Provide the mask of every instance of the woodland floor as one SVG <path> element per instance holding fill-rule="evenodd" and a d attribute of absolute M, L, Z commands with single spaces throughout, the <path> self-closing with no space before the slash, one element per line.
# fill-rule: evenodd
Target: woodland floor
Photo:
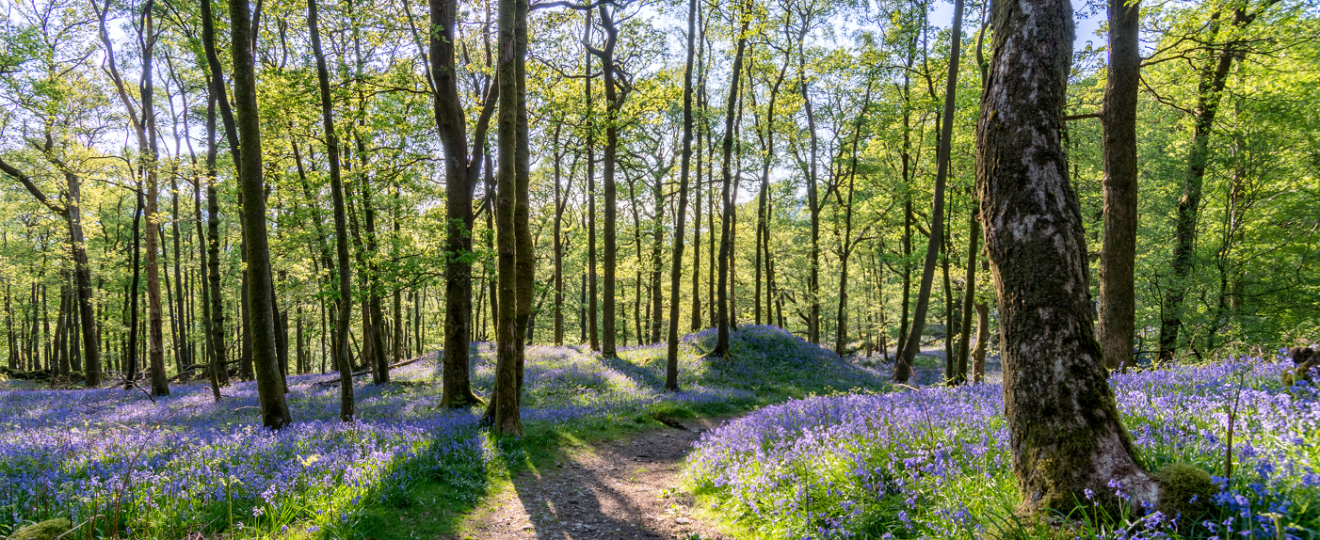
<path fill-rule="evenodd" d="M 512 487 L 495 495 L 460 524 L 458 538 L 501 540 L 522 539 L 592 540 L 689 538 L 696 534 L 702 539 L 728 539 L 711 524 L 694 514 L 694 498 L 677 490 L 683 463 L 694 441 L 705 431 L 722 425 L 728 418 L 681 419 L 677 427 L 639 432 L 617 440 L 579 448 L 563 456 L 545 470 L 524 472 L 513 478 Z"/>
<path fill-rule="evenodd" d="M 512 479 L 512 487 L 495 495 L 461 522 L 456 538 L 502 540 L 525 539 L 588 540 L 642 539 L 647 540 L 699 538 L 705 540 L 732 538 L 695 512 L 693 496 L 677 489 L 685 458 L 702 432 L 725 423 L 730 418 L 692 418 L 679 421 L 683 429 L 671 428 L 638 432 L 617 440 L 580 447 L 557 460 L 547 470 L 522 472 Z M 915 366 L 913 382 L 922 386 L 938 384 L 943 380 L 943 349 L 932 347 L 922 349 L 922 354 L 939 360 L 920 362 Z M 987 358 L 987 378 L 997 383 L 1000 378 L 998 357 Z M 876 371 L 888 373 L 893 369 L 881 362 Z"/>

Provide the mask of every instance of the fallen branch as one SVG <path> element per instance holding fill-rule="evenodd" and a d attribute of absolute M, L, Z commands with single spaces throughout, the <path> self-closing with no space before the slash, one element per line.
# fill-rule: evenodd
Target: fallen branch
<path fill-rule="evenodd" d="M 407 360 L 396 363 L 389 366 L 390 369 L 406 366 L 422 360 L 430 356 L 430 354 L 426 354 Z M 343 378 L 338 378 L 330 380 L 314 383 L 319 386 L 326 386 L 339 383 Z M 358 377 L 363 376 L 372 372 L 372 369 L 365 369 L 360 371 L 352 373 L 352 377 Z"/>

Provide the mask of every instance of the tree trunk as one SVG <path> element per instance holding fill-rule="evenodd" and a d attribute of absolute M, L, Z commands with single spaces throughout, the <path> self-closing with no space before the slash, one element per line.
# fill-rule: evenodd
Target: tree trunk
<path fill-rule="evenodd" d="M 563 216 L 566 205 L 566 199 L 561 179 L 561 166 L 560 137 L 563 123 L 557 123 L 554 130 L 553 149 L 554 160 L 553 165 L 555 215 L 553 225 L 553 236 L 554 266 L 553 285 L 555 294 L 554 301 L 554 345 L 563 346 L 563 253 L 562 230 Z"/>
<path fill-rule="evenodd" d="M 514 47 L 515 101 L 516 105 L 514 150 L 515 202 L 513 217 L 516 257 L 514 265 L 515 272 L 514 311 L 515 383 L 513 396 L 515 407 L 513 414 L 515 419 L 520 418 L 521 396 L 523 386 L 526 343 L 531 340 L 531 325 L 532 303 L 535 286 L 535 272 L 536 260 L 530 226 L 530 146 L 527 108 L 526 73 L 529 4 L 528 0 L 514 0 Z M 507 427 L 509 423 L 507 414 L 501 425 Z"/>
<path fill-rule="evenodd" d="M 212 349 L 212 370 L 216 377 L 216 386 L 228 386 L 229 380 L 227 368 L 224 323 L 225 319 L 223 298 L 219 268 L 219 204 L 216 186 L 217 179 L 216 170 L 217 145 L 215 140 L 216 130 L 216 98 L 212 92 L 208 103 L 207 130 L 208 149 L 206 158 L 207 174 L 206 180 L 207 202 L 207 236 L 205 265 L 210 294 L 210 304 L 205 308 L 210 310 L 210 341 Z M 202 6 L 209 5 L 209 0 L 202 0 Z M 216 88 L 214 82 L 210 88 Z"/>
<path fill-rule="evenodd" d="M 1198 221 L 1203 182 L 1210 155 L 1209 139 L 1212 132 L 1217 111 L 1233 61 L 1240 53 L 1237 41 L 1231 40 L 1215 53 L 1214 60 L 1201 74 L 1194 123 L 1194 133 L 1184 180 L 1183 193 L 1177 209 L 1170 281 L 1165 289 L 1159 343 L 1161 359 L 1170 360 L 1175 355 L 1182 321 L 1182 305 L 1188 289 L 1195 257 L 1196 226 Z M 1234 29 L 1244 28 L 1253 21 L 1257 14 L 1248 14 L 1243 6 L 1234 9 Z M 1211 23 L 1209 41 L 1213 41 L 1221 24 L 1216 13 Z"/>
<path fill-rule="evenodd" d="M 615 73 L 614 48 L 617 42 L 617 34 L 609 17 L 608 8 L 603 4 L 599 9 L 606 35 L 604 49 L 592 52 L 601 60 L 606 107 L 606 144 L 603 158 L 604 236 L 602 333 L 601 352 L 607 358 L 616 357 L 616 305 L 617 253 L 616 224 L 617 218 L 615 177 L 618 146 L 618 128 L 617 121 L 624 97 L 619 94 Z"/>
<path fill-rule="evenodd" d="M 973 208 L 969 218 L 969 240 L 968 255 L 965 279 L 965 288 L 961 324 L 960 342 L 958 348 L 957 383 L 965 383 L 967 379 L 970 334 L 972 313 L 975 302 L 977 256 L 980 250 L 979 243 L 981 231 L 978 209 Z M 980 317 L 978 310 L 978 331 L 977 346 L 983 357 L 985 345 L 982 343 Z M 974 307 L 979 310 L 979 306 Z"/>
<path fill-rule="evenodd" d="M 1134 497 L 1133 503 L 1158 501 L 1159 487 L 1133 459 L 1130 439 L 1120 421 L 1093 329 L 1089 289 L 1087 250 L 1076 193 L 1070 183 L 1060 136 L 1074 35 L 1071 4 L 1054 0 L 1022 0 L 993 5 L 993 56 L 977 129 L 977 187 L 1001 319 L 1005 409 L 1009 427 L 1013 470 L 1027 508 L 1067 511 L 1086 498 L 1085 490 L 1112 494 L 1109 481 L 1121 482 L 1123 492 Z"/>
<path fill-rule="evenodd" d="M 434 114 L 445 157 L 447 228 L 446 232 L 445 309 L 445 334 L 443 348 L 443 385 L 442 406 L 459 408 L 482 402 L 472 391 L 469 358 L 469 344 L 472 337 L 472 266 L 469 255 L 472 251 L 472 230 L 475 219 L 472 206 L 475 181 L 479 177 L 485 141 L 484 126 L 489 120 L 491 96 L 486 96 L 487 106 L 472 145 L 473 155 L 469 157 L 465 115 L 460 104 L 455 69 L 455 48 L 456 3 L 442 0 L 431 0 L 430 5 L 430 20 L 434 30 L 429 41 L 430 73 L 435 85 Z"/>
<path fill-rule="evenodd" d="M 973 383 L 978 384 L 984 382 L 985 368 L 985 358 L 987 350 L 989 337 L 989 328 L 988 305 L 984 302 L 978 302 L 974 304 L 977 318 L 977 333 L 975 349 L 972 354 L 973 372 Z"/>
<path fill-rule="evenodd" d="M 588 208 L 587 215 L 588 250 L 588 292 L 586 296 L 588 303 L 588 338 L 591 351 L 601 350 L 598 326 L 597 297 L 597 268 L 595 170 L 595 136 L 593 98 L 592 94 L 591 53 L 587 51 L 584 63 L 584 79 L 586 142 L 585 148 L 587 159 L 586 171 Z M 591 33 L 593 12 L 589 8 L 585 13 L 583 36 L 584 43 L 588 40 Z"/>
<path fill-rule="evenodd" d="M 1135 332 L 1135 254 L 1138 219 L 1138 170 L 1136 122 L 1141 56 L 1139 47 L 1140 3 L 1123 0 L 1110 0 L 1108 4 L 1109 39 L 1109 64 L 1102 115 L 1104 139 L 1103 152 L 1104 234 L 1099 267 L 1100 294 L 1099 336 L 1106 367 L 1110 369 L 1126 368 L 1132 361 Z"/>
<path fill-rule="evenodd" d="M 677 391 L 679 305 L 685 218 L 692 151 L 693 127 L 692 107 L 694 48 L 698 0 L 689 0 L 687 39 L 687 50 L 684 74 L 683 107 L 683 143 L 680 170 L 680 184 L 678 192 L 679 199 L 675 221 L 675 232 L 671 266 L 669 323 L 668 327 L 665 390 L 670 391 Z M 694 301 L 694 314 L 700 309 Z M 694 287 L 693 296 L 697 294 Z M 694 266 L 694 277 L 697 272 Z M 657 220 L 660 214 L 657 210 Z"/>
<path fill-rule="evenodd" d="M 963 4 L 961 0 L 956 0 L 955 5 L 949 68 L 942 119 L 940 140 L 937 155 L 937 170 L 929 239 L 922 278 L 919 286 L 917 301 L 908 335 L 898 359 L 893 379 L 905 383 L 911 374 L 911 366 L 920 350 L 921 336 L 924 330 L 935 268 L 944 234 L 944 194 L 949 165 L 952 130 L 956 99 L 957 79 L 960 51 Z"/>
<path fill-rule="evenodd" d="M 691 319 L 690 330 L 695 333 L 703 329 L 701 291 L 701 237 L 702 213 L 702 145 L 700 139 L 695 146 L 695 157 L 696 169 L 694 177 L 693 190 L 695 197 L 693 204 L 694 215 L 693 236 L 693 258 Z M 699 88 L 704 88 L 705 71 L 704 66 L 704 39 L 698 41 L 698 52 Z M 685 70 L 685 107 L 691 109 L 689 85 L 686 81 L 687 74 Z M 697 90 L 697 105 L 701 105 L 700 96 L 701 90 Z M 690 128 L 685 127 L 685 138 L 691 135 Z M 692 150 L 690 142 L 685 142 L 688 148 L 690 159 Z M 699 7 L 696 14 L 698 19 L 703 18 Z M 689 109 L 684 116 L 691 114 Z M 677 302 L 676 296 L 672 302 Z M 704 38 L 704 26 L 702 32 Z"/>
<path fill-rule="evenodd" d="M 818 138 L 816 132 L 815 118 L 805 73 L 806 69 L 804 42 L 809 27 L 804 23 L 798 37 L 799 55 L 798 77 L 799 88 L 807 121 L 810 148 L 807 183 L 808 210 L 811 230 L 809 261 L 808 292 L 808 312 L 807 325 L 808 341 L 815 344 L 820 344 L 820 254 L 819 239 L 820 221 L 819 217 L 822 206 L 818 192 Z"/>
<path fill-rule="evenodd" d="M 731 69 L 731 77 L 725 117 L 725 131 L 722 143 L 722 211 L 720 249 L 718 261 L 717 307 L 717 344 L 711 355 L 719 357 L 725 357 L 729 351 L 729 276 L 732 242 L 731 226 L 734 202 L 731 198 L 732 176 L 732 158 L 736 108 L 740 94 L 739 85 L 743 69 L 743 60 L 747 41 L 746 37 L 751 18 L 749 12 L 751 8 L 750 2 L 743 2 L 739 10 L 740 30 L 737 36 L 736 52 Z"/>
<path fill-rule="evenodd" d="M 126 355 L 128 364 L 125 370 L 124 379 L 125 388 L 129 389 L 133 385 L 140 365 L 138 361 L 138 303 L 141 265 L 140 260 L 140 226 L 143 210 L 143 198 L 139 182 L 139 189 L 135 190 L 135 208 L 132 232 L 132 241 L 133 245 L 131 257 L 132 265 L 132 278 L 127 292 L 129 320 L 127 328 L 129 334 Z"/>
<path fill-rule="evenodd" d="M 69 200 L 67 217 L 70 236 L 70 243 L 74 265 L 74 273 L 85 362 L 84 366 L 84 382 L 86 387 L 91 388 L 99 387 L 101 383 L 101 357 L 98 345 L 98 330 L 93 305 L 93 292 L 82 224 L 81 211 L 82 204 L 80 191 L 81 183 L 79 176 L 65 172 Z"/>
<path fill-rule="evenodd" d="M 252 24 L 247 0 L 230 0 L 236 114 L 236 121 L 241 140 L 239 178 L 244 201 L 243 216 L 246 262 L 252 355 L 258 387 L 264 427 L 280 429 L 291 421 L 277 365 L 273 291 L 266 226 L 266 208 L 263 179 L 259 112 L 257 102 Z"/>
<path fill-rule="evenodd" d="M 516 44 L 519 7 L 527 5 L 520 0 L 501 1 L 498 6 L 498 59 L 496 79 L 499 91 L 498 132 L 498 182 L 495 207 L 496 215 L 498 274 L 498 311 L 495 329 L 497 341 L 497 361 L 495 386 L 487 415 L 495 433 L 521 435 L 523 431 L 519 408 L 518 366 L 517 289 L 517 246 L 519 238 L 515 230 L 518 179 L 517 160 L 519 113 L 518 55 L 520 47 Z"/>

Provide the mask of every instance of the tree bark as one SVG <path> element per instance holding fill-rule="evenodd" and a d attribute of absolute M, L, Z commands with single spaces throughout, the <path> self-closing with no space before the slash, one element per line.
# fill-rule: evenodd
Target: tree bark
<path fill-rule="evenodd" d="M 1109 29 L 1109 64 L 1102 115 L 1104 175 L 1102 179 L 1104 225 L 1099 270 L 1100 309 L 1098 330 L 1105 364 L 1109 369 L 1126 368 L 1132 361 L 1135 332 L 1135 255 L 1138 218 L 1138 164 L 1136 130 L 1136 113 L 1140 75 L 1141 52 L 1139 48 L 1140 16 L 1140 1 L 1110 0 L 1107 5 Z"/>
<path fill-rule="evenodd" d="M 1002 324 L 1005 412 L 1009 427 L 1013 469 L 1026 508 L 1067 511 L 1086 498 L 1085 490 L 1110 494 L 1109 481 L 1117 481 L 1136 502 L 1157 502 L 1160 488 L 1134 460 L 1131 441 L 1120 420 L 1092 326 L 1086 245 L 1077 196 L 1069 180 L 1066 159 L 1060 140 L 1074 35 L 1071 4 L 1058 0 L 1020 0 L 992 5 L 993 55 L 977 128 L 977 187 Z"/>
<path fill-rule="evenodd" d="M 472 230 L 475 219 L 472 206 L 476 180 L 480 177 L 485 145 L 485 134 L 495 102 L 493 89 L 489 88 L 475 130 L 469 157 L 466 119 L 459 99 L 455 58 L 456 1 L 432 0 L 430 4 L 430 19 L 433 29 L 429 43 L 430 74 L 435 86 L 434 114 L 445 157 L 447 227 L 446 231 L 445 310 L 445 334 L 443 348 L 443 381 L 442 406 L 459 408 L 482 402 L 472 391 L 469 365 L 469 345 L 473 330 L 472 315 Z"/>
<path fill-rule="evenodd" d="M 487 416 L 495 433 L 521 435 L 523 431 L 519 408 L 519 395 L 517 306 L 517 252 L 518 236 L 515 230 L 518 179 L 517 162 L 519 102 L 517 24 L 520 0 L 502 0 L 498 6 L 498 45 L 497 82 L 500 106 L 498 113 L 498 167 L 495 210 L 497 239 L 498 281 L 498 311 L 496 324 L 497 352 L 496 381 Z"/>
<path fill-rule="evenodd" d="M 588 51 L 584 60 L 584 85 L 586 142 L 585 149 L 587 158 L 586 171 L 588 207 L 587 214 L 588 254 L 588 292 L 586 296 L 588 303 L 587 315 L 588 319 L 588 339 L 591 351 L 600 351 L 600 333 L 598 328 L 597 269 L 595 170 L 595 138 L 594 111 L 592 90 L 591 59 L 592 53 Z M 593 14 L 593 10 L 587 9 L 584 14 L 583 43 L 587 42 L 591 33 Z"/>
<path fill-rule="evenodd" d="M 235 94 L 236 121 L 241 140 L 239 178 L 243 197 L 244 249 L 247 255 L 246 268 L 253 364 L 257 381 L 264 427 L 280 429 L 291 421 L 277 363 L 273 292 L 266 224 L 266 206 L 263 179 L 259 113 L 257 102 L 252 26 L 247 0 L 230 0 L 230 5 Z"/>
<path fill-rule="evenodd" d="M 606 33 L 604 48 L 599 50 L 588 49 L 601 60 L 604 90 L 606 101 L 606 144 L 603 157 L 603 179 L 604 215 L 603 234 L 604 238 L 603 277 L 602 335 L 601 352 L 607 358 L 616 356 L 616 319 L 617 235 L 616 228 L 617 214 L 615 177 L 618 146 L 618 118 L 626 92 L 619 92 L 614 54 L 614 48 L 617 43 L 617 34 L 607 6 L 602 4 L 599 8 L 603 27 Z"/>

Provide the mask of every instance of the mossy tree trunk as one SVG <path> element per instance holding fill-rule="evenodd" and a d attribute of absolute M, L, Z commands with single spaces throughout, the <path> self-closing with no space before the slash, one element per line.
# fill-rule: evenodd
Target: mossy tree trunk
<path fill-rule="evenodd" d="M 1135 461 L 1129 437 L 1121 423 L 1092 325 L 1086 245 L 1076 191 L 1071 187 L 1060 137 L 1074 35 L 1071 4 L 1061 0 L 1021 0 L 999 2 L 992 6 L 993 57 L 977 126 L 977 187 L 1002 325 L 1005 411 L 1009 426 L 1013 469 L 1027 509 L 1070 510 L 1089 488 L 1097 493 L 1113 493 L 1107 484 L 1114 479 L 1136 501 L 1157 502 L 1160 487 Z"/>

